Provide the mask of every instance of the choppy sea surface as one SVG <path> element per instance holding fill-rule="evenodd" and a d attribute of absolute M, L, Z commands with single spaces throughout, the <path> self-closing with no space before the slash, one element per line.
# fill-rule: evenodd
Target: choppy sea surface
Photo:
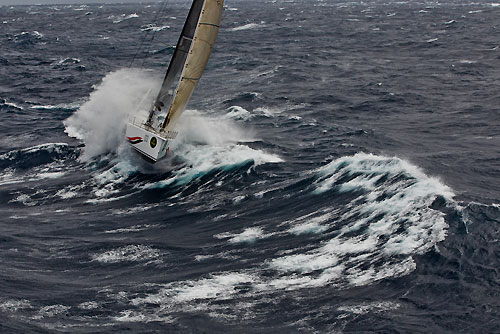
<path fill-rule="evenodd" d="M 144 4 L 26 6 L 0 6 L 0 324 L 0 333 L 345 333 L 349 332 L 410 333 L 494 333 L 500 329 L 500 223 L 500 3 L 458 1 L 257 1 L 227 0 L 219 37 L 206 72 L 178 126 L 179 136 L 171 147 L 169 157 L 154 166 L 142 160 L 123 142 L 126 117 L 147 109 L 158 90 L 190 5 L 188 1 Z"/>

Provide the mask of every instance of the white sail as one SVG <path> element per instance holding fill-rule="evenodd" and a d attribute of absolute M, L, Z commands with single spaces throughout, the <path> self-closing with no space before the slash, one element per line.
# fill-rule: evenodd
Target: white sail
<path fill-rule="evenodd" d="M 182 72 L 196 31 L 197 24 L 203 8 L 204 0 L 194 0 L 186 20 L 169 65 L 161 88 L 149 114 L 148 123 L 152 126 L 152 120 L 155 113 L 159 113 L 163 111 L 167 111 L 172 101 Z"/>
<path fill-rule="evenodd" d="M 172 130 L 176 121 L 185 109 L 189 100 L 195 89 L 207 64 L 217 36 L 221 20 L 223 7 L 223 0 L 194 0 L 184 26 L 175 51 L 170 62 L 166 75 L 159 93 L 152 107 L 147 120 L 143 124 L 132 119 L 127 126 L 126 135 L 129 142 L 135 149 L 154 162 L 162 158 L 168 152 L 168 142 L 175 137 L 176 132 Z M 161 124 L 154 124 L 154 116 L 163 112 L 168 111 Z"/>
<path fill-rule="evenodd" d="M 171 129 L 175 122 L 186 108 L 188 102 L 206 67 L 217 37 L 222 16 L 223 0 L 204 0 L 201 12 L 188 55 L 184 64 L 184 68 L 180 76 L 179 82 L 173 99 L 169 107 L 168 113 L 162 125 L 162 129 Z"/>

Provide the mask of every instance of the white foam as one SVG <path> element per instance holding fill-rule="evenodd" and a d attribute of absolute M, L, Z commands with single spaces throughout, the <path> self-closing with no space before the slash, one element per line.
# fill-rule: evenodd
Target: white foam
<path fill-rule="evenodd" d="M 226 116 L 219 117 L 215 116 L 209 117 L 204 113 L 197 110 L 186 110 L 179 119 L 177 127 L 179 131 L 179 135 L 176 139 L 174 149 L 178 146 L 185 144 L 202 144 L 214 146 L 221 146 L 229 144 L 234 144 L 243 141 L 253 141 L 254 137 L 253 133 L 237 124 Z M 241 114 L 246 112 L 240 110 Z"/>
<path fill-rule="evenodd" d="M 87 302 L 79 303 L 78 308 L 85 310 L 94 310 L 98 308 L 99 308 L 99 304 L 97 302 L 93 301 L 89 301 Z"/>
<path fill-rule="evenodd" d="M 250 23 L 240 26 L 229 29 L 232 31 L 239 31 L 253 29 L 259 28 L 264 26 L 263 23 L 265 22 L 261 22 L 261 24 L 254 23 Z"/>
<path fill-rule="evenodd" d="M 400 308 L 400 304 L 388 301 L 383 301 L 379 302 L 375 302 L 358 304 L 350 305 L 343 305 L 338 307 L 337 310 L 351 313 L 360 315 L 365 314 L 372 312 L 376 313 L 390 311 Z"/>
<path fill-rule="evenodd" d="M 299 235 L 300 234 L 307 234 L 311 233 L 316 234 L 322 233 L 328 229 L 328 227 L 319 225 L 317 222 L 308 222 L 310 223 L 299 224 L 293 227 L 289 230 L 290 232 L 291 233 Z"/>
<path fill-rule="evenodd" d="M 216 298 L 219 300 L 228 298 L 237 293 L 237 285 L 244 283 L 249 283 L 254 281 L 254 277 L 243 273 L 226 273 L 222 274 L 216 275 L 210 278 L 200 280 L 195 282 L 191 285 L 186 285 L 180 286 L 174 289 L 175 293 L 173 297 L 176 302 L 188 302 L 200 299 L 212 299 Z"/>
<path fill-rule="evenodd" d="M 212 275 L 210 277 L 192 281 L 181 281 L 168 284 L 158 292 L 144 297 L 137 298 L 132 300 L 132 305 L 156 304 L 161 305 L 165 308 L 184 305 L 193 305 L 192 302 L 196 300 L 198 304 L 202 300 L 212 299 L 221 300 L 229 299 L 239 292 L 238 287 L 241 284 L 246 284 L 255 282 L 257 278 L 250 274 L 235 272 L 225 272 Z"/>
<path fill-rule="evenodd" d="M 174 184 L 179 185 L 186 184 L 198 177 L 215 170 L 229 170 L 237 166 L 250 163 L 252 167 L 268 163 L 278 163 L 284 161 L 279 157 L 236 142 L 243 141 L 251 141 L 252 136 L 248 131 L 244 131 L 231 120 L 224 118 L 211 118 L 201 115 L 198 111 L 188 110 L 180 117 L 178 125 L 179 135 L 170 150 L 173 154 L 185 161 L 185 165 L 174 172 L 171 178 L 151 184 L 147 184 L 144 188 L 161 188 Z"/>
<path fill-rule="evenodd" d="M 143 31 L 150 31 L 157 32 L 165 30 L 170 28 L 171 27 L 167 25 L 161 26 L 157 26 L 154 24 L 149 24 L 145 27 L 140 29 Z"/>
<path fill-rule="evenodd" d="M 263 239 L 271 236 L 273 234 L 265 234 L 261 227 L 249 227 L 251 228 L 246 228 L 243 232 L 235 234 L 229 233 L 223 233 L 213 236 L 219 239 L 229 239 L 229 242 L 234 243 L 252 243 L 260 239 Z"/>
<path fill-rule="evenodd" d="M 137 167 L 133 165 L 131 161 L 115 159 L 109 165 L 108 169 L 94 173 L 92 181 L 94 184 L 92 192 L 95 197 L 96 198 L 87 200 L 87 202 L 92 203 L 107 202 L 114 201 L 132 196 L 134 193 L 129 193 L 119 196 L 114 196 L 122 193 L 120 186 L 132 175 L 138 171 Z"/>
<path fill-rule="evenodd" d="M 233 318 L 237 312 L 224 312 L 216 301 L 233 300 L 267 294 L 272 294 L 278 290 L 293 290 L 326 286 L 342 288 L 372 284 L 383 279 L 404 276 L 415 270 L 416 264 L 411 256 L 427 251 L 445 237 L 447 227 L 442 213 L 431 208 L 435 198 L 442 196 L 451 204 L 453 195 L 452 191 L 438 180 L 428 176 L 416 166 L 398 158 L 359 153 L 353 156 L 340 158 L 315 171 L 316 180 L 311 189 L 315 195 L 327 197 L 330 190 L 354 195 L 344 206 L 332 208 L 327 205 L 321 210 L 303 215 L 280 224 L 286 227 L 282 232 L 266 233 L 263 227 L 257 226 L 246 228 L 236 233 L 232 232 L 221 233 L 213 237 L 227 240 L 231 245 L 252 242 L 277 234 L 292 238 L 299 234 L 301 245 L 279 250 L 274 255 L 263 262 L 240 271 L 218 273 L 192 280 L 177 281 L 164 285 L 154 292 L 131 300 L 132 305 L 137 307 L 153 304 L 160 306 L 152 311 L 139 312 L 132 310 L 123 311 L 119 321 L 163 321 L 176 312 L 202 312 L 217 318 Z M 339 306 L 339 311 L 355 314 L 390 311 L 399 307 L 396 303 L 379 302 L 354 305 Z M 216 255 L 196 255 L 195 260 L 200 261 L 215 258 L 239 259 L 230 250 Z M 318 236 L 307 236 L 306 233 L 323 233 L 318 242 Z M 307 245 L 301 244 L 308 238 L 314 241 Z"/>
<path fill-rule="evenodd" d="M 25 194 L 19 194 L 16 198 L 9 201 L 9 203 L 14 203 L 16 202 L 21 203 L 26 206 L 34 206 L 38 203 L 36 201 L 32 199 L 29 195 Z"/>
<path fill-rule="evenodd" d="M 259 107 L 255 109 L 254 112 L 260 113 L 267 117 L 273 117 L 277 114 L 279 114 L 283 112 L 283 110 L 279 108 L 261 107 Z"/>
<path fill-rule="evenodd" d="M 128 114 L 135 114 L 148 109 L 159 86 L 160 78 L 154 78 L 147 72 L 134 69 L 125 69 L 109 73 L 94 90 L 87 101 L 70 117 L 64 121 L 66 134 L 85 141 L 85 147 L 83 153 L 79 158 L 83 161 L 88 161 L 97 156 L 109 152 L 118 152 L 121 145 L 125 145 L 123 135 Z"/>
<path fill-rule="evenodd" d="M 153 262 L 157 263 L 162 262 L 160 258 L 163 254 L 158 250 L 152 248 L 152 247 L 141 245 L 131 245 L 112 250 L 97 254 L 92 254 L 92 261 L 95 261 L 103 263 L 133 262 Z"/>
<path fill-rule="evenodd" d="M 263 106 L 255 108 L 252 113 L 255 114 L 260 114 L 266 117 L 270 117 L 270 118 L 278 116 L 283 113 L 287 113 L 295 110 L 309 107 L 310 105 L 305 103 L 297 104 L 291 104 L 288 103 L 278 106 L 271 107 L 267 106 Z M 290 119 L 300 120 L 302 117 L 295 115 L 286 115 Z M 276 67 L 275 71 L 279 70 Z"/>
<path fill-rule="evenodd" d="M 8 217 L 11 219 L 25 219 L 28 217 L 26 216 L 14 215 L 12 216 Z"/>
<path fill-rule="evenodd" d="M 338 262 L 338 258 L 334 254 L 330 252 L 326 252 L 322 253 L 318 252 L 310 252 L 303 254 L 296 254 L 283 257 L 275 259 L 270 263 L 271 267 L 285 272 L 293 272 L 310 273 L 318 270 L 330 268 L 336 266 Z"/>
<path fill-rule="evenodd" d="M 350 268 L 346 270 L 345 278 L 351 286 L 365 286 L 387 278 L 394 278 L 404 276 L 409 274 L 416 269 L 416 265 L 412 258 L 410 257 L 398 263 L 385 263 L 379 267 L 376 268 L 372 266 L 370 268 L 362 270 L 356 267 Z"/>
<path fill-rule="evenodd" d="M 38 39 L 42 39 L 44 36 L 43 34 L 37 31 L 33 31 L 31 32 L 20 32 L 22 33 L 15 36 L 18 37 L 27 35 L 30 35 Z"/>
<path fill-rule="evenodd" d="M 64 172 L 42 172 L 44 173 L 40 173 L 36 174 L 36 178 L 39 179 L 52 179 L 59 178 L 65 174 Z"/>
<path fill-rule="evenodd" d="M 24 109 L 20 106 L 14 103 L 5 101 L 4 104 L 4 105 L 12 107 L 19 110 L 23 110 Z"/>
<path fill-rule="evenodd" d="M 462 64 L 473 64 L 477 63 L 477 61 L 464 59 L 463 60 L 459 60 L 459 63 Z"/>
<path fill-rule="evenodd" d="M 319 169 L 314 192 L 318 196 L 331 189 L 336 189 L 341 192 L 356 192 L 360 194 L 346 206 L 342 214 L 333 211 L 317 215 L 307 215 L 286 223 L 295 226 L 288 230 L 292 233 L 320 226 L 326 228 L 338 222 L 345 222 L 340 235 L 306 252 L 282 256 L 268 262 L 271 267 L 287 274 L 269 283 L 261 283 L 258 288 L 266 290 L 270 286 L 289 289 L 326 284 L 355 285 L 366 285 L 385 278 L 406 275 L 415 269 L 415 264 L 410 255 L 425 252 L 446 236 L 447 225 L 441 212 L 431 208 L 433 202 L 437 196 L 441 196 L 452 202 L 453 192 L 436 179 L 426 175 L 418 168 L 401 159 L 359 153 L 351 157 L 342 157 Z M 345 238 L 344 233 L 355 233 L 363 228 L 363 233 Z M 316 276 L 302 277 L 302 275 L 315 272 Z M 378 263 L 365 269 L 367 262 Z M 347 176 L 352 176 L 351 180 L 339 182 Z M 394 256 L 399 256 L 398 260 L 390 260 Z M 365 264 L 362 268 L 358 264 Z"/>
<path fill-rule="evenodd" d="M 134 13 L 128 15 L 124 14 L 118 15 L 119 16 L 113 15 L 109 16 L 108 19 L 112 20 L 114 24 L 120 23 L 126 20 L 128 20 L 134 18 L 138 18 L 139 16 L 138 14 Z"/>
<path fill-rule="evenodd" d="M 240 196 L 235 196 L 232 201 L 233 201 L 234 204 L 240 203 L 243 200 L 248 196 L 242 195 L 238 195 Z"/>
<path fill-rule="evenodd" d="M 68 199 L 72 198 L 77 197 L 79 193 L 77 192 L 80 190 L 84 187 L 84 184 L 80 184 L 82 185 L 69 186 L 65 188 L 58 190 L 55 195 L 61 198 L 62 199 Z"/>
<path fill-rule="evenodd" d="M 21 176 L 15 176 L 14 172 L 15 171 L 11 169 L 7 169 L 3 172 L 5 173 L 0 174 L 0 186 L 3 185 L 5 185 L 19 183 L 23 182 L 23 177 Z"/>
<path fill-rule="evenodd" d="M 13 312 L 17 311 L 21 309 L 25 309 L 32 308 L 30 301 L 25 299 L 21 300 L 17 299 L 9 299 L 4 301 L 0 302 L 0 310 L 4 312 Z"/>
<path fill-rule="evenodd" d="M 53 317 L 68 311 L 71 307 L 64 305 L 57 304 L 59 305 L 51 305 L 43 307 L 39 310 L 38 315 L 34 316 L 35 319 L 47 318 L 48 317 Z"/>
<path fill-rule="evenodd" d="M 74 102 L 72 103 L 65 103 L 54 105 L 41 105 L 35 104 L 31 107 L 32 109 L 41 110 L 53 110 L 57 109 L 74 110 L 78 109 L 81 105 L 81 103 L 79 102 Z"/>
<path fill-rule="evenodd" d="M 228 113 L 224 116 L 227 118 L 242 120 L 249 120 L 252 116 L 252 115 L 249 111 L 242 107 L 238 106 L 232 106 L 228 108 Z"/>
<path fill-rule="evenodd" d="M 140 224 L 142 225 L 138 225 L 132 226 L 128 228 L 123 228 L 105 231 L 104 233 L 114 234 L 117 233 L 124 233 L 137 232 L 147 230 L 153 227 L 157 226 L 158 225 Z"/>
<path fill-rule="evenodd" d="M 297 235 L 306 234 L 318 234 L 327 231 L 328 227 L 320 224 L 328 221 L 331 217 L 331 213 L 327 213 L 322 215 L 314 217 L 311 217 L 311 215 L 307 215 L 299 218 L 294 221 L 289 223 L 293 225 L 287 232 Z"/>
<path fill-rule="evenodd" d="M 143 212 L 159 206 L 161 204 L 156 204 L 154 205 L 142 205 L 132 208 L 120 209 L 116 209 L 112 210 L 111 215 L 128 215 Z"/>
<path fill-rule="evenodd" d="M 173 323 L 177 320 L 171 316 L 164 316 L 160 314 L 147 314 L 143 313 L 133 310 L 125 310 L 121 311 L 119 316 L 112 318 L 119 322 L 132 322 L 147 323 L 152 322 L 169 323 Z"/>

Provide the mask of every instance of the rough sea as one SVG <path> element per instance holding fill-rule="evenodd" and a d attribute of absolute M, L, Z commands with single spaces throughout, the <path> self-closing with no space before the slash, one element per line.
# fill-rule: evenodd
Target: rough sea
<path fill-rule="evenodd" d="M 458 0 L 393 2 L 388 0 L 343 2 L 322 0 L 268 1 L 227 0 L 216 46 L 202 79 L 178 125 L 179 134 L 165 160 L 151 166 L 126 145 L 123 131 L 128 115 L 147 111 L 158 91 L 191 2 L 187 1 L 143 4 L 0 6 L 0 333 L 498 333 L 500 329 L 500 3 Z"/>

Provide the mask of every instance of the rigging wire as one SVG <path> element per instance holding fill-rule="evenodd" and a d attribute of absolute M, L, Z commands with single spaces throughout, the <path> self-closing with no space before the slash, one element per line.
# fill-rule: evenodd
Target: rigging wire
<path fill-rule="evenodd" d="M 132 66 L 138 55 L 141 51 L 145 45 L 146 41 L 150 42 L 146 50 L 146 54 L 143 58 L 143 61 L 140 68 L 143 68 L 148 53 L 157 32 L 154 28 L 158 26 L 160 18 L 166 13 L 168 5 L 168 0 L 166 0 L 161 3 L 159 8 L 156 14 L 154 19 L 150 30 L 148 30 L 142 39 L 141 43 L 130 63 L 128 68 L 132 67 Z M 152 34 L 151 39 L 148 39 L 151 32 Z"/>

